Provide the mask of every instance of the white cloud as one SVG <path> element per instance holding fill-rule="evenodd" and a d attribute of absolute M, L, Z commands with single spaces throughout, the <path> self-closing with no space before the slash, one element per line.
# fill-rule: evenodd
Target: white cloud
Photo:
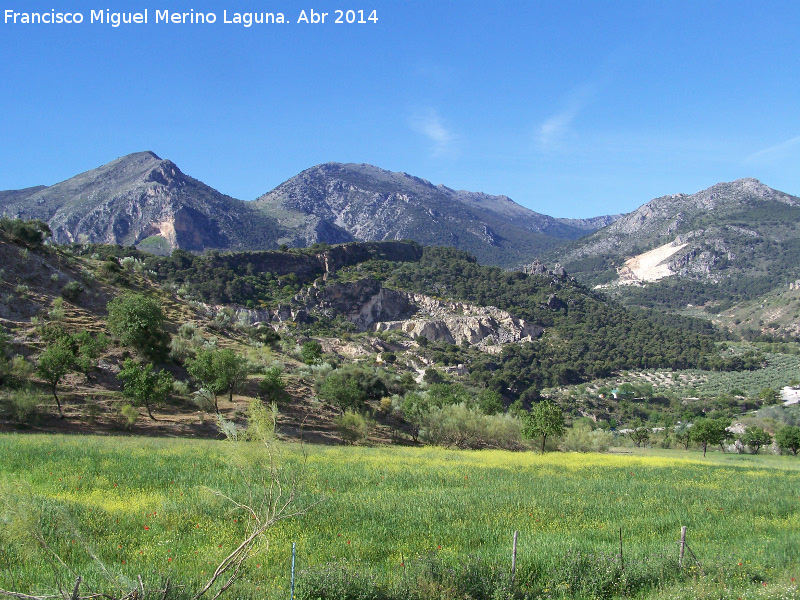
<path fill-rule="evenodd" d="M 549 150 L 560 147 L 571 137 L 577 135 L 573 125 L 578 118 L 595 100 L 602 90 L 606 89 L 612 83 L 616 73 L 622 69 L 631 51 L 627 46 L 621 46 L 609 54 L 597 67 L 587 80 L 573 88 L 566 97 L 560 109 L 542 122 L 535 130 L 535 140 L 541 150 Z"/>
<path fill-rule="evenodd" d="M 445 125 L 438 112 L 433 109 L 428 109 L 412 115 L 408 122 L 412 130 L 426 137 L 431 144 L 431 152 L 432 156 L 437 157 L 452 156 L 457 154 L 458 147 L 458 137 L 449 129 Z"/>
<path fill-rule="evenodd" d="M 598 84 L 591 81 L 573 90 L 560 110 L 548 118 L 539 126 L 536 138 L 537 143 L 541 149 L 550 149 L 564 141 L 571 131 L 574 122 L 581 113 L 591 102 L 598 92 Z"/>
<path fill-rule="evenodd" d="M 782 159 L 791 155 L 795 150 L 800 149 L 800 136 L 796 136 L 783 142 L 761 150 L 754 153 L 746 157 L 743 162 L 746 163 L 767 163 Z"/>

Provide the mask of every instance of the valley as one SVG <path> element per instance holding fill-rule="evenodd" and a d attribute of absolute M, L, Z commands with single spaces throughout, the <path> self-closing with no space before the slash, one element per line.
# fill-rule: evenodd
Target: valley
<path fill-rule="evenodd" d="M 155 225 L 131 221 L 124 244 L 75 237 L 61 203 L 39 187 L 0 195 L 8 203 L 33 196 L 50 221 L 0 219 L 0 439 L 14 486 L 25 480 L 35 498 L 46 498 L 83 531 L 106 530 L 109 518 L 142 524 L 115 528 L 117 549 L 102 550 L 102 560 L 117 574 L 120 597 L 133 573 L 172 574 L 195 589 L 244 533 L 226 506 L 196 494 L 199 479 L 242 498 L 263 455 L 257 439 L 289 468 L 310 469 L 295 499 L 310 510 L 269 528 L 270 556 L 285 555 L 294 541 L 303 559 L 297 597 L 356 597 L 363 592 L 393 599 L 413 588 L 419 598 L 512 595 L 508 597 L 620 597 L 665 598 L 676 589 L 693 598 L 703 585 L 761 599 L 765 587 L 793 598 L 796 564 L 784 546 L 796 515 L 788 506 L 800 445 L 800 407 L 784 401 L 800 389 L 800 346 L 796 334 L 798 292 L 787 243 L 728 223 L 725 242 L 734 276 L 696 266 L 718 264 L 711 250 L 697 251 L 698 230 L 607 254 L 618 242 L 592 242 L 606 254 L 573 259 L 584 240 L 603 239 L 624 217 L 574 242 L 562 242 L 563 264 L 531 260 L 511 270 L 485 263 L 464 249 L 430 245 L 362 228 L 359 235 L 389 240 L 351 241 L 353 222 L 336 186 L 321 217 L 311 218 L 294 183 L 273 196 L 211 220 L 167 199 Z M 259 214 L 266 232 L 339 230 L 337 244 L 300 237 L 272 237 L 272 249 L 206 248 L 209 239 L 229 240 L 247 214 Z M 133 191 L 122 214 L 130 215 L 140 193 L 155 199 L 193 183 L 152 155 L 130 171 Z M 256 552 L 236 578 L 241 597 L 283 593 L 288 583 L 280 563 Z M 0 551 L 0 587 L 33 592 L 36 574 L 21 562 L 11 539 Z M 100 586 L 92 557 L 65 550 L 65 530 L 55 525 L 42 534 L 93 586 Z M 675 566 L 674 533 L 688 523 L 703 572 Z M 792 199 L 768 199 L 765 211 L 773 236 L 791 233 Z M 773 528 L 746 537 L 703 520 L 711 504 L 740 532 L 769 512 Z M 504 519 L 461 527 L 455 515 L 488 499 Z M 512 585 L 505 577 L 506 536 L 522 531 L 518 580 Z M 147 456 L 152 484 L 117 475 L 125 456 Z M 482 214 L 525 216 L 509 200 L 468 196 Z M 29 512 L 30 496 L 8 486 L 0 490 L 3 505 Z M 759 272 L 730 248 L 751 239 L 750 256 L 775 258 Z M 109 477 L 124 488 L 134 513 L 113 504 Z M 397 504 L 398 494 L 380 490 L 385 481 L 427 501 Z M 731 485 L 742 477 L 759 477 L 764 498 L 746 507 L 756 484 Z M 688 495 L 682 490 L 712 476 L 714 493 Z M 465 490 L 440 489 L 456 465 Z M 385 186 L 387 174 L 362 165 L 356 172 Z M 625 563 L 614 556 L 620 526 L 625 531 Z M 577 236 L 578 226 L 560 223 L 548 231 Z M 99 190 L 93 177 L 64 189 Z M 444 522 L 447 531 L 420 528 L 425 519 Z M 61 475 L 55 488 L 40 477 L 42 470 Z M 641 502 L 650 507 L 648 523 L 635 518 Z M 352 524 L 335 516 L 358 504 Z M 791 277 L 790 284 L 772 285 L 774 272 Z M 142 174 L 167 186 L 140 187 Z M 172 460 L 191 451 L 191 469 Z M 80 466 L 85 460 L 107 464 L 101 471 Z M 656 508 L 669 495 L 677 512 Z M 475 578 L 484 582 L 481 590 L 461 587 Z M 412 523 L 407 537 L 389 533 Z M 416 514 L 434 504 L 445 512 Z M 233 484 L 231 468 L 246 479 Z M 759 535 L 773 536 L 769 551 Z M 314 536 L 299 534 L 301 521 Z M 578 488 L 585 502 L 571 501 Z M 53 458 L 55 443 L 65 455 Z"/>

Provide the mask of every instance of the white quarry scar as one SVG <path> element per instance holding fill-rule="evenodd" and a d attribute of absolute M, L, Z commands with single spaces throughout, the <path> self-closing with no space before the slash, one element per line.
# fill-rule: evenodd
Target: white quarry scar
<path fill-rule="evenodd" d="M 619 270 L 620 284 L 633 283 L 639 281 L 655 281 L 673 274 L 666 260 L 688 244 L 681 244 L 675 245 L 673 241 L 664 245 L 629 259 L 625 263 Z"/>

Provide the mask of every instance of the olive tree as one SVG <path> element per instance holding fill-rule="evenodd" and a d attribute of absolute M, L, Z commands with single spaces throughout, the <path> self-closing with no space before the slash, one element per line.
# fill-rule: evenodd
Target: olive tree
<path fill-rule="evenodd" d="M 110 301 L 107 306 L 108 312 L 107 325 L 112 334 L 118 337 L 121 343 L 126 346 L 131 346 L 149 358 L 155 360 L 161 360 L 166 356 L 169 342 L 169 336 L 164 329 L 165 316 L 160 303 L 154 298 L 138 293 L 128 293 Z"/>
<path fill-rule="evenodd" d="M 151 404 L 165 402 L 168 398 L 173 386 L 173 377 L 169 372 L 162 370 L 155 373 L 153 363 L 143 365 L 131 359 L 126 359 L 118 376 L 123 382 L 123 395 L 130 400 L 137 406 L 145 406 L 149 416 L 153 421 L 158 420 L 152 415 Z"/>
<path fill-rule="evenodd" d="M 721 444 L 732 435 L 727 431 L 728 421 L 724 419 L 720 419 L 700 418 L 695 421 L 691 429 L 691 439 L 703 447 L 703 455 L 705 458 L 708 445 L 714 445 Z"/>
<path fill-rule="evenodd" d="M 758 427 L 746 427 L 744 434 L 740 437 L 742 444 L 750 448 L 754 454 L 758 454 L 761 447 L 768 446 L 772 443 L 772 437 L 765 429 Z"/>
<path fill-rule="evenodd" d="M 541 438 L 541 452 L 544 453 L 545 449 L 546 440 L 548 436 L 555 436 L 562 435 L 564 431 L 564 418 L 563 413 L 560 407 L 550 401 L 546 400 L 538 403 L 533 406 L 530 412 L 525 418 L 525 422 L 522 429 L 522 435 L 527 439 L 532 439 Z"/>
<path fill-rule="evenodd" d="M 787 425 L 778 430 L 776 437 L 776 444 L 784 451 L 791 451 L 796 456 L 800 450 L 800 426 L 789 426 Z"/>
<path fill-rule="evenodd" d="M 195 357 L 186 361 L 186 367 L 190 374 L 198 381 L 201 386 L 213 395 L 215 412 L 219 412 L 217 396 L 224 393 L 228 394 L 230 403 L 234 393 L 245 381 L 249 372 L 247 359 L 230 349 L 205 348 L 198 351 Z"/>

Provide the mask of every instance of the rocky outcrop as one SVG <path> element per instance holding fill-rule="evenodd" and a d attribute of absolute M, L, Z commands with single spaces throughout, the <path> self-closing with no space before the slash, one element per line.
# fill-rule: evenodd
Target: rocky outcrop
<path fill-rule="evenodd" d="M 499 353 L 503 344 L 530 341 L 540 336 L 545 329 L 517 318 L 506 312 L 493 307 L 474 307 L 472 314 L 460 315 L 455 314 L 435 316 L 416 316 L 408 320 L 379 322 L 372 325 L 375 331 L 398 330 L 413 338 L 424 337 L 431 341 L 441 341 L 454 344 L 468 343 L 488 352 Z"/>
<path fill-rule="evenodd" d="M 310 288 L 295 299 L 311 312 L 317 311 L 327 315 L 342 314 L 362 331 L 379 331 L 398 330 L 413 338 L 424 337 L 431 341 L 441 341 L 458 344 L 466 342 L 488 351 L 499 350 L 502 344 L 534 340 L 542 334 L 543 328 L 518 318 L 505 311 L 492 307 L 480 307 L 461 302 L 440 300 L 424 295 L 384 288 L 375 280 L 365 279 L 357 282 L 328 284 L 321 288 Z"/>
<path fill-rule="evenodd" d="M 268 272 L 279 277 L 295 273 L 300 280 L 312 280 L 316 277 L 324 278 L 334 274 L 343 267 L 356 265 L 370 260 L 381 260 L 405 262 L 419 261 L 422 256 L 423 248 L 417 243 L 404 241 L 387 241 L 383 242 L 356 242 L 322 249 L 316 252 L 300 251 L 272 251 L 237 253 L 233 254 L 209 253 L 203 257 L 216 269 L 235 269 L 251 265 L 256 272 Z"/>

